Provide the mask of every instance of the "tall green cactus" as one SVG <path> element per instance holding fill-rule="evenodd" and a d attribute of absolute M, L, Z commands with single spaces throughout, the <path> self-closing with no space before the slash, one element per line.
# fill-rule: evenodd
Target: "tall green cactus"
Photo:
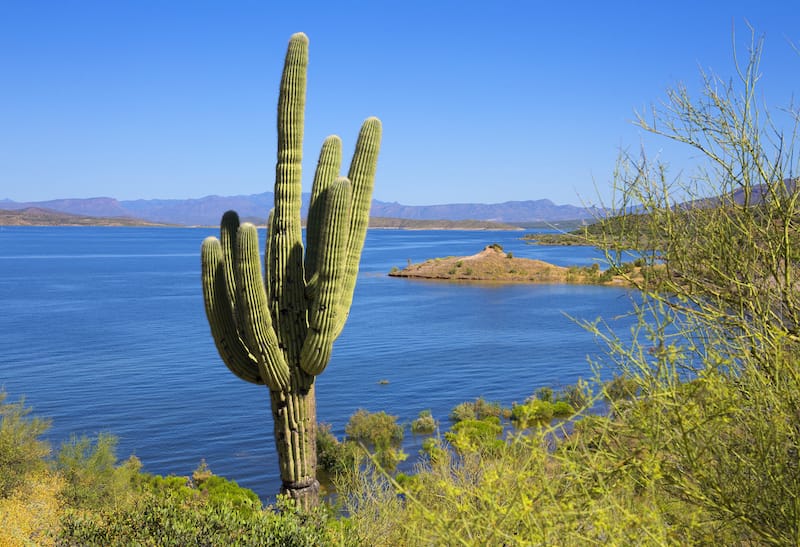
<path fill-rule="evenodd" d="M 237 214 L 231 210 L 222 217 L 220 238 L 208 237 L 202 244 L 202 279 L 206 313 L 218 352 L 229 369 L 240 378 L 269 388 L 283 491 L 308 506 L 317 503 L 319 485 L 316 479 L 316 412 L 313 379 L 325 369 L 330 357 L 332 345 L 343 329 L 350 308 L 366 232 L 381 135 L 381 121 L 370 117 L 362 125 L 347 178 L 339 176 L 342 142 L 334 135 L 324 141 L 314 179 L 306 232 L 307 245 L 304 256 L 301 226 L 301 166 L 308 44 L 308 38 L 300 32 L 290 38 L 281 82 L 278 109 L 278 158 L 276 167 L 275 206 L 269 217 L 263 280 L 256 227 L 249 223 L 240 224 Z"/>

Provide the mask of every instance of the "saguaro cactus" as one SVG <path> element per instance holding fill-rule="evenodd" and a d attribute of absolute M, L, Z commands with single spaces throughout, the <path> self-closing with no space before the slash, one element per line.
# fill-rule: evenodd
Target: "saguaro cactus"
<path fill-rule="evenodd" d="M 306 232 L 307 243 L 304 256 L 301 226 L 301 168 L 308 47 L 308 38 L 300 32 L 290 38 L 280 89 L 278 109 L 278 154 L 275 185 L 275 207 L 269 216 L 263 280 L 256 227 L 246 222 L 240 225 L 237 213 L 229 211 L 222 217 L 220 238 L 208 237 L 202 244 L 202 281 L 206 313 L 218 352 L 232 373 L 249 382 L 266 385 L 269 390 L 283 491 L 307 506 L 317 503 L 319 484 L 316 479 L 316 415 L 314 380 L 327 366 L 333 343 L 342 330 L 350 308 L 366 232 L 381 134 L 381 121 L 370 117 L 362 125 L 347 178 L 339 176 L 342 142 L 334 135 L 324 141 L 314 179 Z"/>

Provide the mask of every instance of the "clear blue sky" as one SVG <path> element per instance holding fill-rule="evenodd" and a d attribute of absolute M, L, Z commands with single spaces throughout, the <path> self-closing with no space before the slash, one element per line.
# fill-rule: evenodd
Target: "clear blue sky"
<path fill-rule="evenodd" d="M 374 197 L 409 204 L 504 201 L 548 198 L 559 204 L 593 202 L 609 183 L 618 149 L 646 145 L 656 152 L 663 143 L 645 138 L 631 123 L 634 112 L 663 99 L 666 89 L 681 81 L 696 90 L 699 66 L 729 77 L 732 72 L 732 29 L 741 48 L 749 43 L 747 20 L 766 41 L 762 67 L 765 98 L 773 107 L 787 104 L 800 82 L 800 57 L 790 44 L 800 45 L 800 7 L 797 1 L 584 1 L 562 2 L 508 1 L 481 2 L 420 0 L 389 1 L 123 0 L 0 0 L 0 197 L 25 202 L 67 197 L 178 198 L 259 193 L 272 189 L 275 157 L 275 115 L 278 85 L 287 39 L 298 30 L 310 36 L 310 57 L 304 175 L 307 192 L 321 140 L 330 133 L 339 134 L 350 151 L 362 119 L 374 114 L 384 121 L 384 136 Z"/>

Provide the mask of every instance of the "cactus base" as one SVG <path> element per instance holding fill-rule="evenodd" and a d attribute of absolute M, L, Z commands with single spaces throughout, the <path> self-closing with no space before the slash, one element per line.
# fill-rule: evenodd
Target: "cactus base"
<path fill-rule="evenodd" d="M 298 506 L 304 509 L 308 509 L 318 505 L 320 489 L 320 484 L 315 477 L 305 481 L 299 481 L 291 483 L 283 482 L 280 493 L 286 495 L 297 502 Z"/>

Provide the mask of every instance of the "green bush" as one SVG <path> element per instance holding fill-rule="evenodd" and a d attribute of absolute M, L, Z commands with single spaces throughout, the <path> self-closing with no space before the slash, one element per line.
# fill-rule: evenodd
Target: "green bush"
<path fill-rule="evenodd" d="M 431 462 L 436 462 L 446 456 L 446 451 L 442 444 L 441 439 L 437 437 L 430 437 L 424 440 L 421 451 L 422 455 L 426 455 Z"/>
<path fill-rule="evenodd" d="M 67 481 L 67 485 L 62 492 L 62 497 L 69 506 L 93 509 L 123 503 L 133 495 L 141 467 L 141 462 L 134 456 L 117 466 L 116 446 L 118 441 L 113 435 L 101 433 L 94 440 L 85 436 L 79 437 L 73 435 L 69 441 L 62 444 L 55 463 L 57 469 Z"/>
<path fill-rule="evenodd" d="M 479 451 L 493 452 L 500 449 L 505 442 L 497 437 L 502 433 L 503 429 L 498 417 L 490 416 L 483 419 L 468 419 L 457 422 L 449 431 L 445 433 L 445 438 L 456 451 L 463 454 Z"/>
<path fill-rule="evenodd" d="M 298 511 L 292 503 L 284 499 L 279 500 L 276 510 L 242 512 L 227 503 L 212 503 L 202 497 L 187 499 L 167 493 L 163 495 L 149 493 L 142 496 L 129 506 L 115 511 L 106 510 L 91 514 L 70 511 L 62 521 L 62 527 L 56 540 L 59 545 L 104 546 L 149 545 L 167 546 L 206 545 L 272 545 L 309 547 L 332 544 L 340 527 L 325 508 L 320 508 L 309 513 Z"/>
<path fill-rule="evenodd" d="M 319 468 L 332 477 L 351 470 L 356 467 L 358 459 L 355 448 L 352 443 L 340 442 L 332 432 L 330 424 L 320 423 L 317 429 L 317 455 Z"/>
<path fill-rule="evenodd" d="M 12 404 L 5 402 L 7 395 L 4 391 L 0 391 L 0 498 L 9 496 L 13 490 L 24 483 L 27 474 L 46 468 L 45 459 L 50 453 L 50 445 L 40 438 L 50 427 L 50 421 L 29 416 L 31 410 L 24 405 L 24 399 Z"/>
<path fill-rule="evenodd" d="M 473 401 L 469 401 L 461 403 L 452 409 L 450 415 L 450 419 L 454 422 L 459 422 L 463 420 L 481 420 L 489 416 L 500 417 L 503 411 L 499 403 L 495 402 L 488 402 L 481 397 Z"/>
<path fill-rule="evenodd" d="M 417 435 L 430 434 L 434 433 L 439 424 L 437 422 L 433 417 L 430 410 L 422 410 L 416 419 L 411 422 L 411 430 L 413 434 Z"/>
<path fill-rule="evenodd" d="M 536 398 L 542 401 L 549 402 L 553 401 L 554 392 L 552 388 L 544 386 L 538 389 L 535 393 Z"/>
<path fill-rule="evenodd" d="M 592 398 L 591 388 L 589 384 L 582 380 L 580 378 L 576 384 L 569 385 L 559 390 L 558 400 L 566 402 L 573 408 L 578 409 L 585 407 Z"/>
<path fill-rule="evenodd" d="M 380 465 L 387 470 L 394 470 L 397 464 L 404 460 L 407 456 L 400 448 L 404 435 L 402 426 L 397 423 L 397 417 L 389 415 L 383 411 L 372 413 L 360 408 L 350 418 L 345 430 L 349 440 L 364 446 L 367 450 L 371 450 Z"/>
<path fill-rule="evenodd" d="M 350 439 L 374 447 L 399 446 L 403 439 L 403 428 L 397 422 L 397 417 L 389 415 L 384 411 L 372 413 L 360 408 L 350 418 L 345 428 L 345 432 Z"/>
<path fill-rule="evenodd" d="M 525 428 L 533 426 L 548 424 L 553 418 L 554 414 L 553 403 L 537 399 L 533 399 L 525 403 L 512 406 L 512 420 L 518 427 Z"/>

